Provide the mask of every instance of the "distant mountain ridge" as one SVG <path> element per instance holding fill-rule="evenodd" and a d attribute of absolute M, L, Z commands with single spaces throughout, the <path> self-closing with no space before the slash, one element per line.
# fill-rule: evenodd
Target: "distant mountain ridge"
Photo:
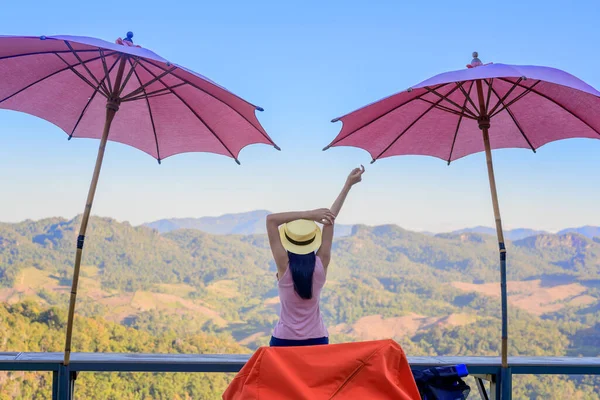
<path fill-rule="evenodd" d="M 577 233 L 581 235 L 585 236 L 589 238 L 600 237 L 600 227 L 596 226 L 582 226 L 584 227 L 574 228 L 570 228 L 559 231 L 558 234 L 560 235 L 568 233 Z"/>
<path fill-rule="evenodd" d="M 216 235 L 243 235 L 266 234 L 265 219 L 272 212 L 265 210 L 257 210 L 248 212 L 227 214 L 215 217 L 185 218 L 175 218 L 163 219 L 143 224 L 145 226 L 156 230 L 161 233 L 165 233 L 180 229 L 193 229 Z M 534 236 L 551 234 L 550 232 L 525 228 L 519 228 L 505 231 L 505 238 L 513 242 Z M 561 235 L 569 233 L 576 233 L 589 238 L 600 237 L 600 227 L 596 226 L 583 226 L 561 230 L 556 234 Z M 477 226 L 453 231 L 448 233 L 440 233 L 441 235 L 469 233 L 496 236 L 496 228 L 481 226 Z M 354 225 L 337 224 L 335 231 L 336 237 L 343 237 L 351 235 Z M 439 234 L 428 232 L 421 232 L 426 235 L 435 236 Z"/>
<path fill-rule="evenodd" d="M 193 229 L 216 235 L 243 235 L 266 234 L 266 217 L 272 212 L 265 210 L 257 210 L 249 212 L 222 215 L 217 217 L 181 218 L 162 219 L 157 221 L 143 224 L 143 226 L 149 227 L 156 230 L 161 233 L 166 233 L 180 229 Z M 335 229 L 335 236 L 340 237 L 351 235 L 353 225 L 336 224 Z"/>
<path fill-rule="evenodd" d="M 513 241 L 520 240 L 528 237 L 535 236 L 542 234 L 548 234 L 549 232 L 524 228 L 519 228 L 511 230 L 505 230 L 504 233 L 506 239 Z M 474 233 L 487 235 L 496 236 L 496 229 L 494 228 L 482 226 L 477 226 L 475 227 L 462 229 L 451 232 L 453 234 Z"/>
<path fill-rule="evenodd" d="M 226 214 L 221 216 L 215 217 L 185 218 L 179 218 L 163 219 L 142 225 L 155 229 L 161 233 L 165 233 L 179 229 L 194 229 L 206 232 L 212 234 L 240 234 L 245 235 L 266 233 L 264 220 L 270 212 L 265 210 L 258 210 L 249 212 L 232 214 Z"/>
<path fill-rule="evenodd" d="M 549 235 L 553 234 L 550 232 L 525 228 L 516 228 L 518 229 L 506 230 L 504 232 L 505 238 L 512 241 L 516 241 L 535 236 L 542 235 Z M 563 229 L 556 233 L 556 235 L 563 235 L 571 233 L 575 233 L 589 238 L 600 237 L 600 227 L 596 226 L 591 226 L 576 227 Z M 451 232 L 452 234 L 473 233 L 487 235 L 496 236 L 496 229 L 491 227 L 479 226 L 461 229 Z"/>

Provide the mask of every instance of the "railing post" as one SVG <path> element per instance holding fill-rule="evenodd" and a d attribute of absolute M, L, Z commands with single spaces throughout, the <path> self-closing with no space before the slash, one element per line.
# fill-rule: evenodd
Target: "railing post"
<path fill-rule="evenodd" d="M 502 400 L 512 400 L 512 372 L 510 367 L 506 368 L 501 368 L 501 375 L 502 375 L 501 379 L 502 385 L 501 383 Z"/>
<path fill-rule="evenodd" d="M 501 389 L 502 385 L 501 368 L 498 368 L 492 377 L 492 379 L 490 383 L 490 395 L 492 400 L 501 400 Z"/>
<path fill-rule="evenodd" d="M 75 372 L 70 372 L 70 366 L 62 364 L 59 366 L 58 377 L 58 400 L 72 400 L 73 396 L 74 383 L 75 377 Z"/>

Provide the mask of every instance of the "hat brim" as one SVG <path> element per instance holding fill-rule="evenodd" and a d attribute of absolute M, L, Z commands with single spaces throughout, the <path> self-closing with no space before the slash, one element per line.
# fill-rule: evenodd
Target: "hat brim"
<path fill-rule="evenodd" d="M 285 231 L 285 225 L 279 226 L 279 230 L 281 242 L 284 248 L 288 251 L 295 254 L 304 255 L 314 252 L 320 248 L 322 241 L 322 234 L 321 230 L 317 225 L 316 235 L 314 241 L 308 245 L 302 246 L 296 245 L 292 243 L 286 238 Z"/>

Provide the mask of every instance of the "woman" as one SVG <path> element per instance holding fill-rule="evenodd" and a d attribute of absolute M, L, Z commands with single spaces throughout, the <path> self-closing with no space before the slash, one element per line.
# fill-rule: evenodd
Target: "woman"
<path fill-rule="evenodd" d="M 278 288 L 281 306 L 280 319 L 275 328 L 270 342 L 270 346 L 300 346 L 329 344 L 328 333 L 322 318 L 319 305 L 321 289 L 324 285 L 330 260 L 335 220 L 352 186 L 361 181 L 365 167 L 361 166 L 350 173 L 340 194 L 330 209 L 319 209 L 311 211 L 272 214 L 267 217 L 267 231 L 273 256 L 277 266 Z M 320 230 L 316 222 L 323 224 L 323 231 Z"/>

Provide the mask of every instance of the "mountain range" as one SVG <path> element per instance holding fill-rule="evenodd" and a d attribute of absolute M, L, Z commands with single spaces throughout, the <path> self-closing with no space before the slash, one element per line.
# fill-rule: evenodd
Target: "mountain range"
<path fill-rule="evenodd" d="M 523 239 L 527 237 L 534 236 L 541 234 L 549 234 L 549 232 L 538 230 L 529 229 L 523 228 L 516 228 L 518 229 L 506 230 L 505 229 L 504 234 L 505 238 L 512 241 L 517 240 Z M 496 230 L 495 228 L 480 226 L 470 228 L 466 228 L 454 231 L 453 233 L 459 234 L 464 233 L 475 233 L 487 235 L 496 236 Z"/>
<path fill-rule="evenodd" d="M 228 214 L 216 217 L 184 218 L 177 218 L 163 219 L 143 224 L 145 226 L 155 229 L 162 234 L 179 229 L 194 229 L 217 235 L 229 235 L 234 234 L 241 235 L 266 234 L 265 225 L 266 216 L 272 212 L 265 210 L 256 210 L 251 212 Z M 512 241 L 523 239 L 527 237 L 550 233 L 546 231 L 523 228 L 519 228 L 505 231 L 505 238 Z M 556 234 L 561 235 L 569 233 L 576 233 L 591 238 L 600 236 L 600 226 L 584 226 L 583 227 L 563 229 Z M 495 236 L 496 232 L 495 228 L 480 226 L 466 228 L 450 232 L 455 234 L 468 233 L 474 233 Z M 351 235 L 353 225 L 337 224 L 335 228 L 335 236 L 340 237 Z M 436 233 L 422 232 L 435 237 Z"/>
<path fill-rule="evenodd" d="M 227 217 L 215 235 L 196 229 L 176 229 L 161 233 L 156 229 L 98 217 L 90 219 L 79 284 L 74 343 L 75 351 L 208 352 L 248 352 L 267 344 L 279 310 L 275 272 L 266 234 L 239 234 L 242 225 L 251 233 L 268 212 L 262 211 L 250 218 Z M 500 312 L 497 240 L 490 234 L 466 231 L 429 235 L 390 225 L 373 227 L 353 225 L 347 235 L 337 236 L 320 307 L 333 342 L 394 338 L 409 355 L 495 355 L 499 353 Z M 542 233 L 512 241 L 508 244 L 509 346 L 510 355 L 600 356 L 600 237 L 590 238 L 578 233 L 551 234 Z M 0 223 L 0 322 L 0 347 L 0 351 L 61 351 L 79 218 L 72 219 L 54 218 L 16 223 Z M 181 374 L 177 383 L 149 377 L 134 381 L 123 376 L 99 380 L 83 377 L 77 382 L 87 394 L 102 390 L 116 393 L 126 386 L 130 392 L 167 393 L 161 398 L 174 398 L 173 393 L 186 394 L 180 398 L 216 398 L 226 383 L 200 379 L 189 385 Z M 585 378 L 517 376 L 513 384 L 515 399 L 544 398 L 592 398 L 600 391 L 600 378 Z M 0 373 L 0 382 L 20 382 L 21 387 L 33 387 L 23 398 L 43 398 L 42 375 L 11 375 L 9 379 Z M 204 218 L 204 229 L 211 229 Z"/>
<path fill-rule="evenodd" d="M 529 237 L 543 234 L 547 235 L 552 233 L 546 231 L 521 228 L 509 230 L 504 231 L 505 238 L 512 241 L 523 239 Z M 576 233 L 589 238 L 600 237 L 600 227 L 596 226 L 582 226 L 584 227 L 570 228 L 563 229 L 556 233 L 558 235 L 562 235 L 570 233 Z M 476 227 L 463 229 L 454 231 L 453 233 L 475 233 L 496 236 L 496 229 L 490 227 L 478 226 Z"/>
<path fill-rule="evenodd" d="M 227 214 L 221 216 L 215 217 L 185 218 L 177 218 L 163 219 L 143 224 L 145 226 L 155 229 L 161 233 L 165 233 L 179 229 L 196 229 L 208 233 L 218 235 L 241 235 L 266 234 L 266 229 L 265 224 L 267 215 L 271 214 L 271 211 L 261 210 L 257 210 L 243 213 Z M 335 224 L 335 236 L 339 237 L 348 236 L 352 229 L 352 225 Z"/>

